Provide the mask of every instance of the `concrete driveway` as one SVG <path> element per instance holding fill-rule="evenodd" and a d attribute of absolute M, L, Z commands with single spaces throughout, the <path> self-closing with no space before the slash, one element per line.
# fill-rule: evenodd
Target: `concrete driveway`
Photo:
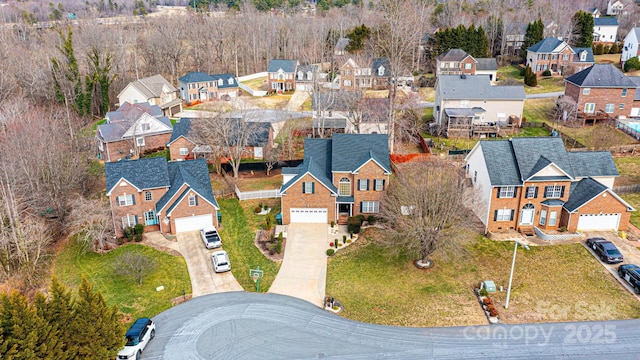
<path fill-rule="evenodd" d="M 299 224 L 295 223 L 289 225 L 285 251 L 282 266 L 268 292 L 291 296 L 305 300 L 322 308 L 325 294 L 327 263 L 326 251 L 328 243 L 328 224 Z"/>
<path fill-rule="evenodd" d="M 205 248 L 198 231 L 177 234 L 178 249 L 185 259 L 190 277 L 192 286 L 192 296 L 195 297 L 215 293 L 233 291 L 243 291 L 243 289 L 237 281 L 231 272 L 219 273 L 214 273 L 210 255 L 215 251 L 220 249 L 210 250 Z"/>

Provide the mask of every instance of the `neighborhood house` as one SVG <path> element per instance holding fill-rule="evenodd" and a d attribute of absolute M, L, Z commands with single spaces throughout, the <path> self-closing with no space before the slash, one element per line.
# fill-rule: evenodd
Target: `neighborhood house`
<path fill-rule="evenodd" d="M 114 226 L 118 237 L 124 236 L 124 229 L 140 224 L 145 225 L 145 231 L 159 231 L 164 234 L 174 234 L 218 225 L 217 213 L 220 208 L 213 194 L 206 161 L 202 159 L 184 161 L 168 162 L 164 157 L 127 160 L 105 164 L 106 178 L 106 194 L 109 198 Z"/>
<path fill-rule="evenodd" d="M 346 224 L 348 217 L 362 214 L 366 216 L 375 215 L 380 211 L 380 200 L 388 185 L 391 172 L 387 135 L 377 134 L 334 134 L 332 138 L 326 139 L 306 138 L 304 145 L 304 162 L 295 168 L 282 168 L 283 184 L 281 191 L 282 217 L 283 224 L 296 223 L 329 223 Z"/>
<path fill-rule="evenodd" d="M 582 70 L 594 64 L 593 52 L 591 48 L 573 48 L 564 41 L 553 37 L 548 37 L 527 48 L 526 63 L 536 75 L 541 75 L 544 71 L 549 70 L 552 75 L 561 75 L 570 70 L 577 72 Z"/>
<path fill-rule="evenodd" d="M 238 84 L 236 78 L 231 74 L 221 74 L 211 75 L 201 72 L 191 72 L 179 79 L 180 95 L 183 100 L 188 103 L 196 101 L 206 101 L 219 100 L 223 99 L 228 100 L 237 96 L 238 92 Z"/>
<path fill-rule="evenodd" d="M 277 93 L 282 93 L 286 91 L 291 91 L 296 89 L 296 81 L 298 62 L 297 60 L 275 59 L 271 59 L 268 65 L 268 89 Z"/>
<path fill-rule="evenodd" d="M 143 78 L 129 84 L 122 90 L 118 96 L 118 100 L 119 104 L 123 104 L 127 102 L 133 104 L 147 102 L 152 105 L 156 105 L 160 107 L 164 115 L 170 117 L 182 111 L 182 100 L 180 99 L 178 90 L 161 75 L 154 75 L 154 76 Z"/>

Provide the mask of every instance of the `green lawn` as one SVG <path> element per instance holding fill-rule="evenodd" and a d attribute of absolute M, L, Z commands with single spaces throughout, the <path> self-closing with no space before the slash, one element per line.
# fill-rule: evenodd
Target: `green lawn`
<path fill-rule="evenodd" d="M 630 223 L 639 228 L 640 228 L 640 210 L 640 197 L 640 193 L 631 193 L 629 194 L 621 194 L 620 196 L 627 202 L 634 207 L 638 211 L 631 212 Z"/>
<path fill-rule="evenodd" d="M 258 90 L 267 90 L 266 87 L 266 83 L 267 77 L 262 77 L 254 79 L 245 81 L 241 83 L 253 89 Z"/>
<path fill-rule="evenodd" d="M 617 157 L 613 159 L 621 177 L 616 180 L 616 185 L 623 185 L 640 184 L 640 157 L 632 156 L 628 157 Z"/>
<path fill-rule="evenodd" d="M 249 209 L 244 210 L 237 199 L 218 199 L 219 204 L 223 215 L 220 233 L 224 243 L 224 248 L 228 252 L 233 269 L 232 271 L 236 279 L 245 290 L 250 291 L 255 291 L 254 283 L 249 276 L 249 270 L 259 265 L 260 269 L 264 271 L 264 276 L 261 282 L 261 292 L 266 292 L 272 283 L 279 269 L 280 264 L 267 259 L 254 244 L 257 227 L 257 219 L 258 215 L 253 214 Z"/>
<path fill-rule="evenodd" d="M 345 305 L 341 315 L 354 320 L 387 325 L 417 327 L 486 324 L 486 319 L 481 312 L 473 291 L 482 280 L 491 279 L 499 286 L 507 286 L 513 251 L 513 242 L 496 242 L 480 237 L 468 245 L 464 253 L 435 257 L 435 267 L 429 270 L 417 270 L 409 258 L 389 258 L 376 246 L 362 239 L 329 259 L 327 278 L 327 293 Z M 499 292 L 492 296 L 503 321 L 509 323 L 640 318 L 640 302 L 617 282 L 580 243 L 539 247 L 533 247 L 528 251 L 519 249 L 509 311 L 503 307 L 506 294 Z"/>
<path fill-rule="evenodd" d="M 162 157 L 167 158 L 165 159 L 169 160 L 169 148 L 165 148 L 165 149 L 150 153 L 145 154 L 141 156 L 141 158 L 145 158 Z"/>
<path fill-rule="evenodd" d="M 542 127 L 523 127 L 517 135 L 514 136 L 519 137 L 536 137 L 549 136 L 550 132 L 544 128 Z"/>
<path fill-rule="evenodd" d="M 182 257 L 168 254 L 140 244 L 129 244 L 113 250 L 105 254 L 99 254 L 91 252 L 83 252 L 82 247 L 75 240 L 70 240 L 55 258 L 53 273 L 68 287 L 76 290 L 83 276 L 103 295 L 108 304 L 118 306 L 121 312 L 129 315 L 134 319 L 138 317 L 151 317 L 171 307 L 171 299 L 182 295 L 183 291 L 187 294 L 191 293 L 191 284 L 185 261 Z M 139 285 L 135 280 L 116 275 L 114 271 L 114 266 L 119 256 L 126 252 L 143 254 L 152 259 L 155 264 L 155 271 L 143 280 L 143 284 Z M 164 286 L 164 290 L 156 291 L 157 286 Z"/>
<path fill-rule="evenodd" d="M 525 100 L 523 112 L 523 117 L 525 117 L 527 122 L 541 122 L 549 119 L 549 113 L 555 105 L 555 99 L 551 98 L 545 98 L 543 99 L 529 99 Z"/>
<path fill-rule="evenodd" d="M 525 86 L 525 93 L 529 94 L 533 94 L 551 92 L 558 92 L 564 90 L 564 80 L 560 77 L 548 78 L 538 77 L 538 85 L 534 87 Z M 519 83 L 524 84 L 523 76 L 520 76 L 520 71 L 518 67 L 513 65 L 498 68 L 498 78 L 502 81 L 508 78 L 517 80 Z"/>
<path fill-rule="evenodd" d="M 267 190 L 280 188 L 282 185 L 282 175 L 275 175 L 267 178 L 263 177 L 255 178 L 243 178 L 239 180 L 238 187 L 241 191 Z"/>
<path fill-rule="evenodd" d="M 498 77 L 501 81 L 502 80 L 506 78 L 510 78 L 518 80 L 523 80 L 523 78 L 520 74 L 520 71 L 518 67 L 513 65 L 511 65 L 507 66 L 499 67 L 497 73 L 498 73 Z"/>

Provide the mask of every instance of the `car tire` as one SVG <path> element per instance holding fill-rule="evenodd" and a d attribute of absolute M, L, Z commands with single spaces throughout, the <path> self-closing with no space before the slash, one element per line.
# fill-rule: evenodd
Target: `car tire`
<path fill-rule="evenodd" d="M 606 262 L 604 256 L 601 255 L 600 258 L 601 261 Z"/>
<path fill-rule="evenodd" d="M 636 285 L 634 285 L 633 288 L 635 294 L 640 294 L 640 286 Z"/>
<path fill-rule="evenodd" d="M 155 336 L 155 329 L 152 329 L 150 333 L 150 339 L 153 339 Z"/>
<path fill-rule="evenodd" d="M 140 360 L 141 355 L 141 351 L 138 351 L 136 354 L 136 360 Z"/>

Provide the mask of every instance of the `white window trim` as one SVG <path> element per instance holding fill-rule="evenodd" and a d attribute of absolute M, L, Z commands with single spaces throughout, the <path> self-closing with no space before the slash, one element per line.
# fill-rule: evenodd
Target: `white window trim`
<path fill-rule="evenodd" d="M 540 221 L 540 225 L 545 225 L 546 221 L 547 214 L 547 210 L 541 210 Z"/>
<path fill-rule="evenodd" d="M 117 197 L 117 201 L 119 206 L 128 206 L 133 205 L 133 195 L 131 194 L 127 195 L 126 193 L 122 195 Z"/>
<path fill-rule="evenodd" d="M 383 191 L 384 189 L 384 180 L 382 179 L 375 179 L 374 182 L 374 190 L 377 191 Z"/>
<path fill-rule="evenodd" d="M 378 213 L 379 211 L 379 202 L 377 201 L 363 201 L 362 204 L 362 213 Z"/>
<path fill-rule="evenodd" d="M 179 150 L 179 154 L 182 156 L 188 155 L 188 148 L 181 147 Z"/>
<path fill-rule="evenodd" d="M 189 206 L 192 207 L 196 206 L 197 205 L 196 200 L 196 195 L 189 195 L 188 200 Z"/>
<path fill-rule="evenodd" d="M 136 145 L 140 147 L 141 146 L 145 146 L 145 141 L 144 137 L 137 137 L 136 140 Z"/>
<path fill-rule="evenodd" d="M 512 213 L 512 209 L 502 208 L 504 209 L 497 209 L 496 221 L 511 221 L 513 220 L 511 216 Z"/>
<path fill-rule="evenodd" d="M 535 193 L 536 187 L 534 186 L 528 186 L 526 189 L 526 193 L 525 198 L 529 198 L 527 199 L 533 198 L 535 197 Z"/>
<path fill-rule="evenodd" d="M 562 193 L 562 186 L 560 185 L 550 185 L 545 188 L 545 198 L 560 198 Z"/>
<path fill-rule="evenodd" d="M 515 194 L 515 186 L 504 186 L 500 188 L 499 198 L 513 198 Z"/>
<path fill-rule="evenodd" d="M 551 226 L 555 226 L 557 223 L 557 211 L 551 211 L 550 213 L 549 211 L 548 225 Z"/>
<path fill-rule="evenodd" d="M 136 216 L 134 215 L 128 214 L 124 216 L 121 219 L 122 228 L 124 229 L 128 227 L 135 226 L 136 224 Z"/>

